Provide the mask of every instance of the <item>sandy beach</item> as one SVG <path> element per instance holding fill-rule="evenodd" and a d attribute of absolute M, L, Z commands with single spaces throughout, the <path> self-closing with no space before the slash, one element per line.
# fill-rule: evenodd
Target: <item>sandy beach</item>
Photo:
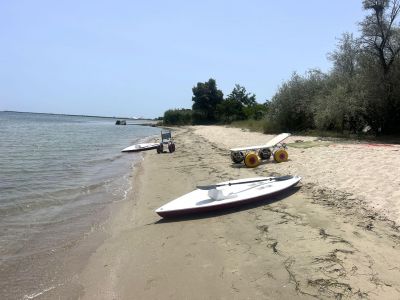
<path fill-rule="evenodd" d="M 400 181 L 397 176 L 400 165 L 400 146 L 332 140 L 320 140 L 310 137 L 291 136 L 287 141 L 290 161 L 283 163 L 267 162 L 254 169 L 235 166 L 230 161 L 229 148 L 264 143 L 272 137 L 239 129 L 216 126 L 196 126 L 173 129 L 176 145 L 176 153 L 157 154 L 153 151 L 145 152 L 143 162 L 132 176 L 134 190 L 127 201 L 121 203 L 101 229 L 107 237 L 73 280 L 80 285 L 80 299 L 321 299 L 400 299 Z M 231 179 L 296 173 L 304 178 L 298 186 L 283 194 L 240 208 L 164 221 L 154 212 L 156 208 L 192 190 L 199 184 L 209 184 Z"/>

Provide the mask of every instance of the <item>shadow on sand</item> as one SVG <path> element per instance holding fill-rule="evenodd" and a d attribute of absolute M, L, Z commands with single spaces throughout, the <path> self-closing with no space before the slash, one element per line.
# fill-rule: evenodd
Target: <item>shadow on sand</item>
<path fill-rule="evenodd" d="M 206 212 L 191 213 L 191 214 L 180 216 L 175 217 L 163 218 L 151 224 L 157 225 L 167 223 L 186 221 L 202 219 L 211 218 L 234 213 L 251 209 L 281 201 L 290 196 L 296 193 L 302 186 L 296 186 L 291 188 L 274 195 L 269 195 L 263 198 L 256 201 L 245 204 L 241 204 L 240 206 L 230 208 L 226 208 L 222 210 L 218 210 Z"/>
<path fill-rule="evenodd" d="M 280 164 L 273 159 L 269 159 L 267 160 L 261 160 L 259 166 L 270 164 Z M 233 168 L 249 168 L 243 163 L 245 162 L 237 163 L 233 163 L 232 161 L 231 166 Z M 291 161 L 290 157 L 288 160 L 283 163 L 289 162 Z"/>

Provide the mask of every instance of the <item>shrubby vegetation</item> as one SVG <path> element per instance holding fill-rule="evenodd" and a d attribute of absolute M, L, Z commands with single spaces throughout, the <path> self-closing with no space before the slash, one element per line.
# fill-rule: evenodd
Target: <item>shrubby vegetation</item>
<path fill-rule="evenodd" d="M 192 110 L 188 109 L 169 109 L 171 110 L 167 110 L 164 114 L 163 120 L 163 124 L 168 125 L 188 125 L 192 124 Z"/>
<path fill-rule="evenodd" d="M 400 8 L 400 0 L 365 0 L 361 3 L 368 14 L 360 23 L 360 36 L 355 38 L 352 33 L 344 33 L 334 51 L 327 56 L 333 63 L 333 69 L 326 74 L 318 70 L 311 70 L 302 75 L 294 73 L 290 79 L 282 84 L 271 100 L 261 104 L 256 102 L 256 95 L 247 92 L 243 86 L 237 85 L 225 99 L 222 91 L 218 90 L 215 79 L 211 79 L 203 83 L 199 82 L 193 89 L 193 104 L 191 113 L 187 110 L 166 111 L 163 121 L 172 124 L 198 124 L 227 123 L 244 124 L 248 120 L 262 120 L 266 132 L 288 131 L 292 132 L 316 130 L 343 133 L 358 133 L 369 130 L 376 134 L 392 134 L 400 132 L 400 26 L 397 20 Z M 181 122 L 184 114 L 191 115 L 191 120 L 185 118 L 185 123 Z"/>
<path fill-rule="evenodd" d="M 273 98 L 270 104 L 270 108 L 266 121 L 266 129 L 271 130 L 288 130 L 295 131 L 312 129 L 356 133 L 369 129 L 376 134 L 391 134 L 400 132 L 400 63 L 399 59 L 400 43 L 400 28 L 395 22 L 399 12 L 399 0 L 365 0 L 362 7 L 370 13 L 360 24 L 360 37 L 355 39 L 352 33 L 344 33 L 337 46 L 336 50 L 329 54 L 329 58 L 333 63 L 333 68 L 330 73 L 326 74 L 313 70 L 302 76 L 295 73 L 292 78 L 283 84 Z"/>

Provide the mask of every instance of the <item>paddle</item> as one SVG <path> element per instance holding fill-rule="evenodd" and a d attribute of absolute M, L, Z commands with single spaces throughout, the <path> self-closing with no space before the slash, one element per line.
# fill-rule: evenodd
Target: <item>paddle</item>
<path fill-rule="evenodd" d="M 224 184 L 211 185 L 201 186 L 197 186 L 198 189 L 204 190 L 208 190 L 215 189 L 218 187 L 225 186 L 229 186 L 234 185 L 251 183 L 255 182 L 270 181 L 284 181 L 293 178 L 293 176 L 289 175 L 285 175 L 287 176 L 276 177 L 272 177 L 264 179 L 250 180 L 246 181 L 238 182 L 231 183 L 231 182 Z"/>

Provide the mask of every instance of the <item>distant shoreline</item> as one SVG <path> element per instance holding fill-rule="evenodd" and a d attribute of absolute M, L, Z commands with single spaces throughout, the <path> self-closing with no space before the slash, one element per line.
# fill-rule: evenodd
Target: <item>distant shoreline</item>
<path fill-rule="evenodd" d="M 51 113 L 31 112 L 25 112 L 17 111 L 3 110 L 5 111 L 0 111 L 0 112 L 11 113 L 24 113 L 31 114 L 50 115 L 70 116 L 82 117 L 101 118 L 113 119 L 117 119 L 136 120 L 142 120 L 154 121 L 154 119 L 146 118 L 133 118 L 129 117 L 113 116 L 114 117 L 106 116 L 86 115 L 67 114 L 57 113 Z"/>

